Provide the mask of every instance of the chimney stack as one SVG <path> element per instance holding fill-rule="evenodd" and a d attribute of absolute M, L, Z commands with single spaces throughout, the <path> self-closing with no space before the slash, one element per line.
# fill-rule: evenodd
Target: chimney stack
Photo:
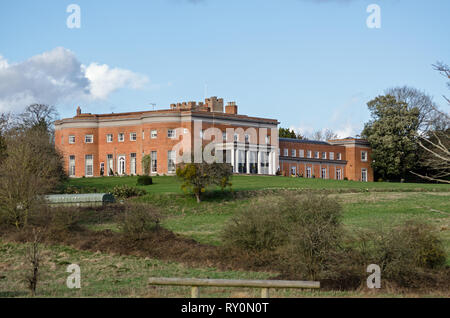
<path fill-rule="evenodd" d="M 77 116 L 80 116 L 81 114 L 81 110 L 80 106 L 78 106 L 76 112 Z"/>
<path fill-rule="evenodd" d="M 228 103 L 225 108 L 225 113 L 229 114 L 233 114 L 236 115 L 237 113 L 237 106 L 235 102 L 228 102 Z"/>

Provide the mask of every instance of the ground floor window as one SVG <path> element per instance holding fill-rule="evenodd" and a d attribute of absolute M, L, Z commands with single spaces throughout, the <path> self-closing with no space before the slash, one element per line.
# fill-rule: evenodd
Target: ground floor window
<path fill-rule="evenodd" d="M 321 177 L 322 179 L 326 179 L 327 177 L 327 170 L 326 168 L 322 168 L 321 171 Z"/>
<path fill-rule="evenodd" d="M 93 155 L 86 155 L 85 158 L 85 176 L 93 176 Z"/>
<path fill-rule="evenodd" d="M 130 158 L 131 156 L 130 165 L 130 174 L 135 175 L 136 175 L 136 153 L 131 153 Z"/>
<path fill-rule="evenodd" d="M 101 162 L 100 165 L 100 175 L 103 176 L 104 176 L 105 169 L 105 165 L 104 162 Z"/>
<path fill-rule="evenodd" d="M 75 176 L 75 156 L 73 155 L 72 154 L 69 158 L 69 176 Z"/>
<path fill-rule="evenodd" d="M 342 180 L 342 172 L 341 168 L 337 168 L 336 171 L 336 179 L 338 180 Z"/>
<path fill-rule="evenodd" d="M 363 168 L 361 171 L 361 181 L 366 182 L 367 182 L 367 169 Z"/>
<path fill-rule="evenodd" d="M 296 166 L 291 166 L 291 175 L 296 175 L 297 174 L 296 171 Z"/>
<path fill-rule="evenodd" d="M 312 174 L 311 173 L 311 167 L 307 167 L 306 170 L 306 176 L 307 178 L 311 178 Z"/>
<path fill-rule="evenodd" d="M 171 173 L 175 172 L 175 161 L 176 157 L 175 151 L 168 151 L 168 172 Z"/>
<path fill-rule="evenodd" d="M 151 171 L 152 173 L 156 173 L 157 171 L 157 151 L 152 151 L 151 154 Z"/>
<path fill-rule="evenodd" d="M 122 155 L 118 157 L 118 173 L 119 175 L 123 175 L 126 174 L 126 160 L 124 155 Z"/>
<path fill-rule="evenodd" d="M 108 154 L 107 157 L 107 175 L 110 176 L 114 175 L 114 171 L 113 156 L 112 154 Z"/>

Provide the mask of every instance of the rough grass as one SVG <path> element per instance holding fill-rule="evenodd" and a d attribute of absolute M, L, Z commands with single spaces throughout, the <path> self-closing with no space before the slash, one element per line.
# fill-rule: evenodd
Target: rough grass
<path fill-rule="evenodd" d="M 43 260 L 41 270 L 41 278 L 37 287 L 37 297 L 190 297 L 190 287 L 150 286 L 147 282 L 149 277 L 175 277 L 229 279 L 270 279 L 274 275 L 266 272 L 222 271 L 209 267 L 188 267 L 180 263 L 160 261 L 156 259 L 132 256 L 123 256 L 98 252 L 82 251 L 65 246 L 45 246 L 42 250 Z M 26 244 L 4 242 L 0 241 L 0 297 L 29 297 L 23 278 L 27 270 L 25 260 Z M 424 297 L 446 297 L 447 295 L 438 292 L 432 293 L 408 293 L 404 294 L 392 291 L 388 288 L 382 291 L 364 289 L 356 291 L 312 291 L 288 289 L 279 289 L 271 290 L 271 297 Z M 247 288 L 221 288 L 209 287 L 200 289 L 200 296 L 205 297 L 260 297 L 260 290 Z M 81 289 L 69 289 L 66 285 L 66 280 L 69 274 L 66 270 L 67 266 L 72 263 L 80 265 L 81 271 Z"/>

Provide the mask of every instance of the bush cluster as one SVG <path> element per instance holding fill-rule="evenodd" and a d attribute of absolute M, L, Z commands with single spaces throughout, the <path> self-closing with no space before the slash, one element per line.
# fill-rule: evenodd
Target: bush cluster
<path fill-rule="evenodd" d="M 119 186 L 115 186 L 111 192 L 116 198 L 126 199 L 127 198 L 145 195 L 146 191 L 142 189 L 138 189 L 138 188 L 126 185 L 117 185 Z"/>
<path fill-rule="evenodd" d="M 139 176 L 137 180 L 137 185 L 143 186 L 146 185 L 152 185 L 152 177 L 147 175 L 141 175 L 143 176 Z"/>
<path fill-rule="evenodd" d="M 135 239 L 139 239 L 143 238 L 146 234 L 154 232 L 158 230 L 160 226 L 160 214 L 158 210 L 154 207 L 150 205 L 146 204 L 139 204 L 135 203 L 133 204 L 128 204 L 126 205 L 124 213 L 118 216 L 118 225 L 123 234 L 130 238 Z"/>
<path fill-rule="evenodd" d="M 341 208 L 337 201 L 323 195 L 309 194 L 289 194 L 282 196 L 269 196 L 249 205 L 246 209 L 231 219 L 222 232 L 222 238 L 225 246 L 240 249 L 248 253 L 253 253 L 258 261 L 263 255 L 285 278 L 297 279 L 320 280 L 330 287 L 342 289 L 356 288 L 364 284 L 367 277 L 366 269 L 369 264 L 376 264 L 380 266 L 384 281 L 389 281 L 397 286 L 410 288 L 423 287 L 425 283 L 429 283 L 432 276 L 437 273 L 445 273 L 446 254 L 438 235 L 426 222 L 410 221 L 387 230 L 379 229 L 350 233 L 343 229 L 341 219 Z"/>

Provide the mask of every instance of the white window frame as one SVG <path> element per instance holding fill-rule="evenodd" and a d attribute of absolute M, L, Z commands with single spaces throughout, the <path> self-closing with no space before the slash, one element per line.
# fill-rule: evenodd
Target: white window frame
<path fill-rule="evenodd" d="M 151 157 L 151 173 L 157 173 L 157 151 L 151 151 L 150 155 Z M 154 153 L 154 157 L 153 155 Z"/>
<path fill-rule="evenodd" d="M 291 157 L 296 157 L 296 149 L 291 149 Z"/>
<path fill-rule="evenodd" d="M 327 153 L 326 152 L 322 152 L 321 155 L 321 159 L 327 159 L 327 154 L 326 156 Z"/>
<path fill-rule="evenodd" d="M 328 171 L 327 171 L 328 169 L 324 167 L 322 167 L 321 170 L 321 178 L 324 179 L 328 179 Z"/>
<path fill-rule="evenodd" d="M 94 174 L 94 156 L 92 155 L 85 155 L 85 176 L 88 177 L 92 177 Z M 88 167 L 91 167 L 91 172 L 89 175 L 88 170 L 89 172 Z M 90 160 L 90 164 L 88 164 L 88 159 L 89 161 Z M 92 157 L 89 159 L 88 158 L 88 157 Z"/>
<path fill-rule="evenodd" d="M 87 134 L 89 135 L 85 135 L 85 143 L 93 143 L 94 141 L 94 136 L 91 134 Z M 90 141 L 86 141 L 88 140 L 89 137 L 90 139 Z"/>
<path fill-rule="evenodd" d="M 107 134 L 106 139 L 107 143 L 109 143 L 113 142 L 113 134 Z"/>
<path fill-rule="evenodd" d="M 361 181 L 364 182 L 368 182 L 368 172 L 367 168 L 362 168 L 361 171 Z"/>
<path fill-rule="evenodd" d="M 286 158 L 289 154 L 289 149 L 285 148 L 284 149 L 284 155 Z"/>
<path fill-rule="evenodd" d="M 336 156 L 337 160 L 342 160 L 342 156 L 341 153 L 337 153 L 337 158 Z"/>
<path fill-rule="evenodd" d="M 69 135 L 68 140 L 69 144 L 75 144 L 76 139 L 75 136 L 76 135 Z"/>
<path fill-rule="evenodd" d="M 135 132 L 131 132 L 130 135 L 130 141 L 136 141 L 137 139 L 137 133 Z"/>
<path fill-rule="evenodd" d="M 151 130 L 151 139 L 156 139 L 158 134 L 157 131 L 158 130 Z"/>
<path fill-rule="evenodd" d="M 119 133 L 118 136 L 118 142 L 124 142 L 125 138 L 124 136 L 126 135 L 123 133 Z"/>
<path fill-rule="evenodd" d="M 130 174 L 132 175 L 136 175 L 137 169 L 137 154 L 135 153 L 131 153 L 130 156 Z"/>
<path fill-rule="evenodd" d="M 307 150 L 307 158 L 312 158 L 312 151 L 311 150 Z"/>
<path fill-rule="evenodd" d="M 361 161 L 363 162 L 367 162 L 368 158 L 368 152 L 366 151 L 361 151 Z M 363 155 L 364 153 L 364 157 Z"/>
<path fill-rule="evenodd" d="M 312 168 L 310 167 L 306 167 L 306 178 L 312 178 Z"/>
<path fill-rule="evenodd" d="M 176 130 L 174 129 L 168 129 L 167 132 L 167 137 L 170 139 L 175 139 L 176 137 Z"/>
<path fill-rule="evenodd" d="M 305 150 L 301 149 L 299 151 L 299 157 L 304 158 L 304 151 Z"/>
<path fill-rule="evenodd" d="M 314 154 L 314 158 L 316 159 L 320 159 L 320 156 L 319 151 L 315 151 Z"/>
<path fill-rule="evenodd" d="M 69 175 L 70 177 L 74 177 L 76 174 L 76 159 L 75 155 L 70 155 L 69 158 Z"/>
<path fill-rule="evenodd" d="M 167 170 L 168 168 L 168 173 L 174 173 L 176 170 L 176 155 L 175 151 L 171 150 L 168 151 L 168 155 L 167 157 L 168 159 L 167 164 L 168 162 Z M 171 161 L 173 161 L 172 164 L 173 168 L 171 170 Z"/>
<path fill-rule="evenodd" d="M 329 158 L 330 160 L 334 160 L 334 152 L 329 152 Z"/>

